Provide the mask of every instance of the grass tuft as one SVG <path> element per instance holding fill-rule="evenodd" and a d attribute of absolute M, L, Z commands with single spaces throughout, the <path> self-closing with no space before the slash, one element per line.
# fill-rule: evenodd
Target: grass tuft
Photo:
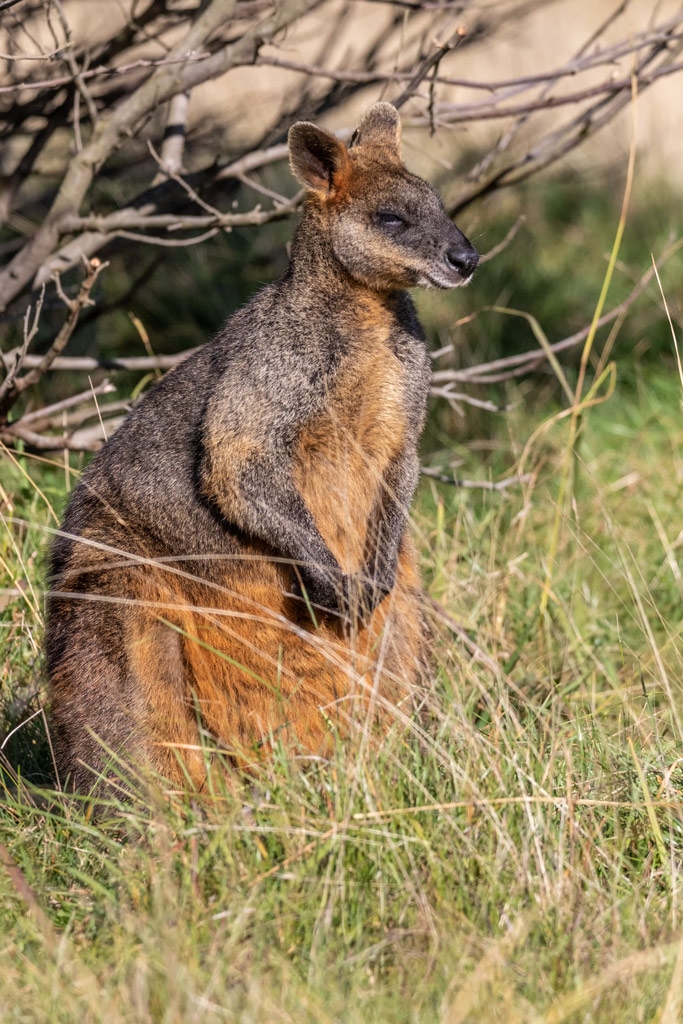
<path fill-rule="evenodd" d="M 485 457 L 488 478 L 505 475 L 541 422 L 529 480 L 504 492 L 460 492 L 425 480 L 414 519 L 433 611 L 435 680 L 417 710 L 370 740 L 362 726 L 328 761 L 303 760 L 282 749 L 256 774 L 218 779 L 202 798 L 165 792 L 163 782 L 141 775 L 128 802 L 114 788 L 93 816 L 92 801 L 56 792 L 43 714 L 41 559 L 54 515 L 64 500 L 65 469 L 20 456 L 3 464 L 2 589 L 2 722 L 0 914 L 2 1020 L 394 1022 L 553 1021 L 676 1020 L 679 1000 L 683 828 L 681 538 L 677 500 L 683 475 L 683 428 L 677 377 L 649 371 L 626 401 L 621 390 L 582 420 L 573 503 L 558 506 L 558 482 L 569 424 L 548 408 L 541 417 L 517 405 Z M 557 514 L 563 516 L 544 624 L 537 611 Z M 463 444 L 464 470 L 482 473 L 482 452 Z"/>

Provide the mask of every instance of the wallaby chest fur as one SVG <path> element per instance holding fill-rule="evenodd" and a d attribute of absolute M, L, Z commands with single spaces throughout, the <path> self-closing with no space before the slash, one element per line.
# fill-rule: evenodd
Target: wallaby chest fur
<path fill-rule="evenodd" d="M 307 750 L 324 751 L 333 721 L 347 728 L 381 672 L 381 699 L 399 701 L 417 678 L 423 658 L 419 576 L 407 528 L 408 509 L 418 480 L 418 444 L 425 417 L 430 371 L 425 340 L 405 286 L 430 283 L 449 288 L 470 278 L 477 254 L 448 219 L 430 186 L 406 172 L 398 155 L 399 122 L 392 107 L 378 103 L 366 116 L 350 149 L 314 125 L 297 124 L 289 135 L 293 170 L 310 190 L 286 275 L 232 316 L 216 339 L 156 384 L 92 462 L 73 494 L 51 559 L 46 647 L 59 769 L 81 788 L 92 785 L 112 754 L 144 760 L 173 781 L 202 786 L 207 769 L 200 739 L 204 732 L 231 758 L 249 763 L 278 735 Z"/>

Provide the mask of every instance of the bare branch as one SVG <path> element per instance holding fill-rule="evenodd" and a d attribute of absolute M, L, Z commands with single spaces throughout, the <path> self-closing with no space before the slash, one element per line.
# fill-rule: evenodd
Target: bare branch
<path fill-rule="evenodd" d="M 10 408 L 13 401 L 13 397 L 19 386 L 18 375 L 25 363 L 28 349 L 38 330 L 40 317 L 44 301 L 45 291 L 43 286 L 37 302 L 32 325 L 31 321 L 31 305 L 27 307 L 24 319 L 23 343 L 20 348 L 13 352 L 13 361 L 5 363 L 6 369 L 6 376 L 0 387 L 0 419 L 6 410 Z"/>
<path fill-rule="evenodd" d="M 636 33 L 627 40 L 609 47 L 601 48 L 598 52 L 580 60 L 576 58 L 567 64 L 550 72 L 519 76 L 515 78 L 479 82 L 466 78 L 443 75 L 436 76 L 435 82 L 440 85 L 450 85 L 494 93 L 507 90 L 511 94 L 518 93 L 521 88 L 549 82 L 555 83 L 565 77 L 576 77 L 579 73 L 601 66 L 607 66 L 651 43 L 667 39 L 672 42 L 681 36 L 671 30 L 680 25 L 680 16 L 678 15 L 656 28 L 643 33 Z M 300 72 L 312 77 L 326 78 L 340 83 L 367 84 L 411 81 L 415 70 L 386 72 L 379 69 L 371 71 L 353 71 L 329 68 L 259 53 L 253 64 L 267 65 Z M 116 66 L 100 65 L 80 71 L 83 82 L 98 78 L 121 77 L 137 71 L 167 67 L 174 65 L 206 61 L 212 54 L 210 49 L 181 57 L 143 58 Z M 0 87 L 0 94 L 29 90 L 56 90 L 73 82 L 72 74 L 40 80 L 24 80 Z M 39 55 L 35 55 L 36 60 L 44 59 Z M 239 2 L 237 8 L 247 5 Z M 55 51 L 55 55 L 62 53 L 61 49 Z M 266 2 L 261 8 L 271 6 Z M 585 43 L 580 52 L 586 49 Z"/>
<path fill-rule="evenodd" d="M 182 170 L 186 128 L 190 94 L 189 91 L 179 93 L 170 101 L 160 157 L 158 159 L 159 171 L 153 182 L 153 186 L 168 177 L 179 180 L 178 176 Z M 156 156 L 150 144 L 154 156 Z"/>
<path fill-rule="evenodd" d="M 270 16 L 249 30 L 236 42 L 226 46 L 200 63 L 185 62 L 180 69 L 157 68 L 148 80 L 123 101 L 107 116 L 101 118 L 88 145 L 71 160 L 59 190 L 50 210 L 36 233 L 0 274 L 0 309 L 6 308 L 7 303 L 24 288 L 50 255 L 60 235 L 60 222 L 77 210 L 97 171 L 124 135 L 136 131 L 146 116 L 160 104 L 206 80 L 224 73 L 235 65 L 253 62 L 261 45 L 303 14 L 318 4 L 321 0 L 284 0 Z M 184 38 L 172 49 L 170 57 L 185 57 L 203 48 L 213 32 L 230 17 L 236 0 L 213 0 L 199 16 Z"/>
<path fill-rule="evenodd" d="M 0 53 L 0 59 L 11 62 L 28 61 L 48 61 L 58 56 L 62 56 L 67 48 L 72 43 L 67 43 L 66 45 L 60 46 L 52 51 L 48 52 L 41 52 L 37 54 L 28 54 L 20 53 L 16 54 Z"/>
<path fill-rule="evenodd" d="M 491 401 L 479 399 L 462 392 L 453 391 L 451 383 L 441 387 L 432 387 L 429 392 L 432 397 L 444 399 L 456 407 L 460 403 L 495 413 L 509 411 L 511 407 L 507 405 L 502 406 Z"/>
<path fill-rule="evenodd" d="M 230 163 L 219 170 L 215 180 L 219 182 L 226 179 L 235 178 L 239 179 L 243 175 L 286 158 L 288 151 L 287 143 L 282 143 L 257 151 L 247 154 L 239 159 Z M 344 141 L 348 141 L 352 134 L 351 128 L 337 133 L 337 136 Z"/>
<path fill-rule="evenodd" d="M 213 237 L 220 231 L 217 227 L 197 235 L 185 238 L 165 238 L 152 235 L 148 235 L 126 230 L 117 231 L 112 237 L 123 238 L 136 242 L 168 247 L 184 247 L 199 244 Z"/>
<path fill-rule="evenodd" d="M 114 234 L 131 228 L 146 229 L 166 229 L 170 231 L 193 230 L 212 227 L 225 228 L 240 226 L 258 226 L 291 213 L 297 209 L 303 197 L 303 192 L 299 192 L 280 207 L 264 211 L 259 205 L 246 212 L 224 214 L 217 210 L 206 215 L 146 214 L 132 208 L 123 209 L 104 217 L 96 216 L 70 217 L 62 222 L 63 231 L 70 233 L 82 230 L 93 230 L 106 234 Z"/>
<path fill-rule="evenodd" d="M 0 442 L 7 445 L 12 445 L 16 440 L 20 440 L 34 448 L 43 451 L 54 451 L 65 450 L 79 452 L 93 452 L 99 450 L 107 439 L 123 422 L 124 417 L 117 417 L 77 431 L 69 435 L 46 435 L 38 433 L 22 426 L 21 421 L 0 429 Z"/>
<path fill-rule="evenodd" d="M 533 474 L 529 473 L 524 475 L 505 478 L 499 481 L 489 481 L 485 480 L 479 481 L 458 478 L 451 474 L 447 474 L 436 468 L 422 466 L 421 471 L 422 475 L 453 486 L 464 489 L 475 489 L 489 491 L 503 491 L 512 486 L 517 486 L 527 482 L 532 478 Z"/>
<path fill-rule="evenodd" d="M 86 273 L 76 298 L 71 300 L 64 294 L 57 280 L 57 288 L 68 309 L 68 315 L 61 329 L 47 351 L 38 364 L 22 377 L 17 377 L 15 370 L 13 380 L 0 399 L 0 421 L 6 418 L 8 412 L 24 390 L 38 383 L 64 349 L 72 334 L 82 309 L 91 303 L 90 292 L 99 274 L 108 264 L 103 264 L 97 259 L 86 264 Z M 41 299 L 32 330 L 23 344 L 26 349 L 37 330 L 38 320 L 43 295 Z M 16 360 L 21 366 L 21 359 Z"/>
<path fill-rule="evenodd" d="M 106 423 L 113 419 L 113 414 L 128 413 L 136 406 L 137 402 L 128 398 L 108 402 L 101 406 L 96 403 L 94 407 L 85 404 L 74 410 L 53 416 L 43 423 L 34 424 L 33 428 L 38 432 L 51 431 L 60 431 L 65 432 L 67 428 L 78 428 L 83 426 L 86 422 L 94 419 L 101 420 Z M 97 393 L 97 389 L 93 388 L 91 396 Z"/>
<path fill-rule="evenodd" d="M 452 124 L 494 119 L 499 119 L 528 114 L 537 111 L 553 109 L 562 106 L 573 105 L 591 98 L 606 95 L 610 97 L 618 93 L 630 93 L 632 75 L 627 75 L 617 79 L 611 78 L 599 85 L 579 91 L 558 96 L 548 96 L 535 101 L 526 101 L 520 104 L 499 107 L 496 100 L 474 105 L 438 104 L 437 111 L 443 123 Z M 683 70 L 683 62 L 659 67 L 651 72 L 634 75 L 640 91 L 659 79 Z"/>
<path fill-rule="evenodd" d="M 21 419 L 22 425 L 30 424 L 34 427 L 53 416 L 66 410 L 74 408 L 92 400 L 94 396 L 106 395 L 113 392 L 117 389 L 108 380 L 104 380 L 99 385 L 90 388 L 86 391 L 73 395 L 62 400 L 29 413 L 25 413 Z"/>
<path fill-rule="evenodd" d="M 124 76 L 134 71 L 152 69 L 203 61 L 212 55 L 208 51 L 174 58 L 142 59 L 119 66 L 100 66 L 81 71 L 81 77 L 84 82 L 95 78 L 107 78 Z M 27 90 L 34 91 L 54 90 L 59 89 L 71 83 L 73 79 L 73 75 L 64 75 L 42 80 L 24 80 L 0 87 L 0 94 L 7 93 L 14 93 Z"/>
<path fill-rule="evenodd" d="M 495 171 L 482 183 L 465 191 L 451 206 L 450 213 L 455 216 L 474 201 L 495 189 L 519 183 L 551 164 L 580 144 L 614 118 L 631 100 L 631 89 L 632 75 L 622 80 L 620 88 L 600 97 L 590 106 L 582 110 L 570 121 L 546 135 L 506 166 Z M 682 49 L 680 38 L 677 37 L 676 45 L 670 50 L 666 41 L 657 41 L 633 71 L 640 93 L 659 77 L 679 71 L 683 65 L 677 64 L 675 59 Z M 656 57 L 662 57 L 659 66 L 653 71 L 645 71 Z"/>
<path fill-rule="evenodd" d="M 405 89 L 394 102 L 394 106 L 398 109 L 414 94 L 418 87 L 432 69 L 437 66 L 446 54 L 453 50 L 462 42 L 466 35 L 465 27 L 459 26 L 446 42 L 435 47 L 432 53 L 427 56 L 416 70 Z"/>
<path fill-rule="evenodd" d="M 173 355 L 126 357 L 122 357 L 114 359 L 100 359 L 93 357 L 58 357 L 53 360 L 50 367 L 50 371 L 84 372 L 88 373 L 101 369 L 112 371 L 147 372 L 155 369 L 168 370 L 176 366 L 202 347 L 200 346 Z M 0 360 L 7 366 L 12 365 L 19 349 L 15 349 L 5 354 L 0 353 Z M 27 355 L 23 365 L 27 368 L 38 367 L 42 357 Z"/>
<path fill-rule="evenodd" d="M 63 221 L 61 227 L 65 233 L 76 233 L 76 238 L 57 251 L 36 274 L 36 285 L 40 285 L 58 272 L 62 272 L 90 257 L 115 238 L 124 238 L 143 243 L 174 247 L 198 244 L 213 236 L 221 229 L 229 231 L 234 227 L 258 226 L 290 216 L 301 204 L 304 194 L 302 190 L 289 200 L 282 197 L 282 203 L 270 210 L 263 210 L 259 204 L 251 210 L 240 213 L 224 214 L 217 210 L 207 215 L 144 214 L 144 208 L 125 208 L 105 217 L 72 217 Z M 173 231 L 208 231 L 188 238 L 170 239 L 134 232 L 133 227 L 142 231 L 151 229 Z M 190 195 L 194 191 L 178 176 L 172 176 Z M 195 200 L 204 208 L 214 210 L 194 194 Z"/>

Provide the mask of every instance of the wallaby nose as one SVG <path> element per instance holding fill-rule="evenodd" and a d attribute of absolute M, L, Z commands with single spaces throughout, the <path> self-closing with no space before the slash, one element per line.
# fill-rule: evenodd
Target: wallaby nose
<path fill-rule="evenodd" d="M 452 269 L 456 270 L 464 279 L 470 278 L 479 263 L 479 255 L 475 249 L 470 245 L 456 245 L 447 250 L 446 255 L 446 261 Z"/>

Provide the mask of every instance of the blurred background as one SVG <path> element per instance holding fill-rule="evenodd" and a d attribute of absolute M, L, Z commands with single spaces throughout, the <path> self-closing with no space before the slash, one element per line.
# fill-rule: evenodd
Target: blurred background
<path fill-rule="evenodd" d="M 202 4 L 162 0 L 6 0 L 0 6 L 3 77 L 0 83 L 0 344 L 8 373 L 25 336 L 25 314 L 43 302 L 22 370 L 41 378 L 17 393 L 0 415 L 3 441 L 19 440 L 18 418 L 82 392 L 89 384 L 73 359 L 88 355 L 92 384 L 118 390 L 100 401 L 102 417 L 117 424 L 122 403 L 139 394 L 167 363 L 152 357 L 173 356 L 205 342 L 239 304 L 283 271 L 300 199 L 286 163 L 285 132 L 296 119 L 315 120 L 347 137 L 365 107 L 381 98 L 402 109 L 405 163 L 437 185 L 450 212 L 482 253 L 492 255 L 466 293 L 416 295 L 441 377 L 428 448 L 499 430 L 491 411 L 517 401 L 544 402 L 558 391 L 555 372 L 545 359 L 478 376 L 472 367 L 539 347 L 528 321 L 489 309 L 504 306 L 534 315 L 551 344 L 587 329 L 598 299 L 620 213 L 632 144 L 636 159 L 625 233 L 605 310 L 633 301 L 611 345 L 624 384 L 633 380 L 636 366 L 675 364 L 671 339 L 650 257 L 664 258 L 661 275 L 674 323 L 680 323 L 679 256 L 681 192 L 683 16 L 676 3 L 550 0 L 396 0 L 269 3 L 264 0 L 216 0 Z M 107 262 L 55 363 L 41 373 L 35 367 L 56 338 L 91 257 Z M 78 429 L 71 449 L 98 447 L 102 434 L 82 429 L 98 419 L 92 401 L 70 413 L 69 425 L 49 417 L 38 424 L 44 450 Z M 582 341 L 579 337 L 561 356 L 571 376 Z M 134 373 L 110 362 L 127 356 L 139 360 Z"/>

